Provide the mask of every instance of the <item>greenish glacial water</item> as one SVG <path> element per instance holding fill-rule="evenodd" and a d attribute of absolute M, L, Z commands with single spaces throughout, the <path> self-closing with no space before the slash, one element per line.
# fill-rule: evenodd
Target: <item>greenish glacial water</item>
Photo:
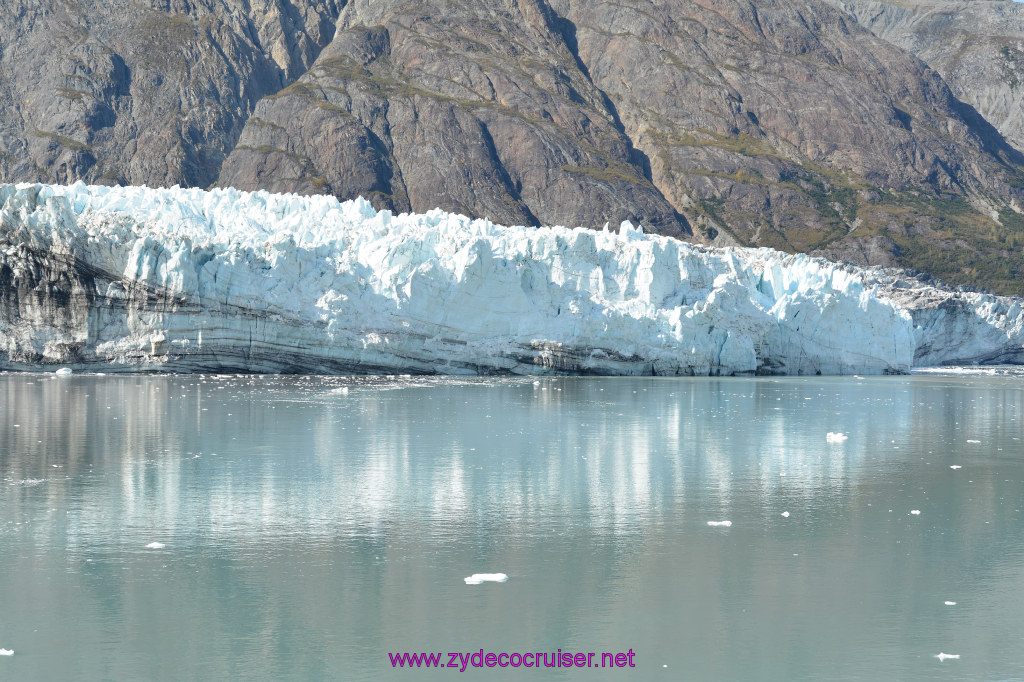
<path fill-rule="evenodd" d="M 0 374 L 0 649 L 0 680 L 23 680 L 976 680 L 1024 680 L 1024 373 L 1010 369 L 874 378 L 413 378 Z M 388 652 L 459 652 L 634 652 L 635 669 L 494 668 L 394 670 Z M 464 577 L 505 572 L 508 582 L 466 585 Z M 845 442 L 827 443 L 828 431 L 848 434 Z"/>

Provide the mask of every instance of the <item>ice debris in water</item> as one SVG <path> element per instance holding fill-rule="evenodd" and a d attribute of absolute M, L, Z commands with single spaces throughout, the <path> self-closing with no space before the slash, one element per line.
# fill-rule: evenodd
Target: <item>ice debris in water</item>
<path fill-rule="evenodd" d="M 837 443 L 842 442 L 848 439 L 848 437 L 846 434 L 839 432 L 828 432 L 826 436 L 827 442 L 833 443 Z"/>
<path fill-rule="evenodd" d="M 59 376 L 67 376 L 72 374 L 73 370 L 67 367 L 63 367 L 57 370 L 56 370 L 55 374 Z"/>
<path fill-rule="evenodd" d="M 975 444 L 980 443 L 980 440 L 977 440 L 969 439 L 965 442 L 969 443 L 973 443 Z"/>
<path fill-rule="evenodd" d="M 477 585 L 486 582 L 506 582 L 508 579 L 508 575 L 501 573 L 478 573 L 465 578 L 465 583 L 469 585 Z"/>
<path fill-rule="evenodd" d="M 921 513 L 921 511 L 916 509 L 914 509 L 910 511 L 910 514 L 915 515 L 920 515 Z"/>
<path fill-rule="evenodd" d="M 0 648 L 0 656 L 12 656 L 14 653 L 14 651 L 8 649 Z"/>
<path fill-rule="evenodd" d="M 938 658 L 941 662 L 947 659 L 959 659 L 961 655 L 957 654 L 948 654 L 940 652 L 939 654 L 934 657 Z"/>
<path fill-rule="evenodd" d="M 146 548 L 149 549 L 162 549 L 166 546 L 164 543 L 156 542 L 152 542 L 148 544 L 147 543 Z"/>
<path fill-rule="evenodd" d="M 944 605 L 951 606 L 953 606 L 957 604 L 957 602 L 948 600 L 944 602 Z"/>
<path fill-rule="evenodd" d="M 950 469 L 957 470 L 962 468 L 962 466 L 960 465 L 950 465 Z"/>
<path fill-rule="evenodd" d="M 787 518 L 791 515 L 790 514 L 788 511 L 785 511 L 781 513 L 781 515 L 782 517 Z"/>
<path fill-rule="evenodd" d="M 721 521 L 708 521 L 707 524 L 708 526 L 717 527 L 731 527 L 732 523 L 730 520 L 725 520 Z"/>

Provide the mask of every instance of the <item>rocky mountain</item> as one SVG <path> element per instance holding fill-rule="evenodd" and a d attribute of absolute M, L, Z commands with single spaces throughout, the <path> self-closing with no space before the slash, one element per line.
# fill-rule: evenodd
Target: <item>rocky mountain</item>
<path fill-rule="evenodd" d="M 941 74 L 957 98 L 973 107 L 1002 133 L 1007 141 L 1019 150 L 1024 150 L 1024 4 L 1005 0 L 901 0 L 897 2 L 881 2 L 874 0 L 832 0 L 833 4 L 854 16 L 860 24 L 877 35 L 915 55 Z"/>
<path fill-rule="evenodd" d="M 968 100 L 958 99 L 937 70 L 878 34 L 848 11 L 814 0 L 623 0 L 617 3 L 574 0 L 337 0 L 148 0 L 148 4 L 105 0 L 83 6 L 49 0 L 15 0 L 0 20 L 0 180 L 233 187 L 368 198 L 377 208 L 421 212 L 436 207 L 506 223 L 600 226 L 629 219 L 655 231 L 699 242 L 769 246 L 868 264 L 913 266 L 949 280 L 1024 294 L 1024 158 Z"/>

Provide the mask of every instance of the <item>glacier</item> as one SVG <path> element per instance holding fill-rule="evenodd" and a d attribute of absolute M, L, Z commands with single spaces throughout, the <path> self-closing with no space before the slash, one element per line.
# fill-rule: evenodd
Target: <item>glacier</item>
<path fill-rule="evenodd" d="M 899 373 L 919 364 L 1024 361 L 1024 319 L 1019 300 L 925 284 L 900 271 L 866 269 L 768 249 L 712 248 L 645 233 L 627 222 L 614 231 L 556 227 L 506 227 L 441 211 L 399 215 L 375 210 L 364 198 L 341 203 L 332 197 L 199 189 L 89 186 L 79 183 L 68 186 L 34 184 L 0 185 L 0 370 L 74 369 L 116 371 L 364 373 L 701 375 Z"/>

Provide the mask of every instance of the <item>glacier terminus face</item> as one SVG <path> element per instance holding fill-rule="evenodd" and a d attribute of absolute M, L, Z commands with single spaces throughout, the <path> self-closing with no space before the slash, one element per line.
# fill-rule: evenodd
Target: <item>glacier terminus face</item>
<path fill-rule="evenodd" d="M 127 370 L 340 373 L 554 373 L 682 375 L 883 373 L 908 371 L 917 362 L 1022 361 L 1021 307 L 1015 300 L 926 286 L 869 270 L 766 249 L 708 248 L 645 233 L 626 222 L 615 232 L 555 227 L 505 227 L 436 210 L 422 215 L 375 211 L 367 201 L 216 190 L 78 185 L 0 185 L 0 369 L 78 369 Z M 952 330 L 959 340 L 952 349 L 944 339 Z"/>

